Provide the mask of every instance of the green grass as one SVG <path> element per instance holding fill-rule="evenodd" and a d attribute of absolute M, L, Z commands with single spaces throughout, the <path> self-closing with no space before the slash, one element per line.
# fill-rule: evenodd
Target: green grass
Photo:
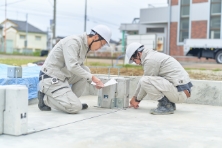
<path fill-rule="evenodd" d="M 214 69 L 211 71 L 222 71 L 221 69 Z"/>
<path fill-rule="evenodd" d="M 142 66 L 137 65 L 133 65 L 127 64 L 126 65 L 122 65 L 122 67 L 129 68 L 133 68 L 142 69 Z"/>
<path fill-rule="evenodd" d="M 192 70 L 206 70 L 206 68 L 183 68 L 187 71 Z"/>
<path fill-rule="evenodd" d="M 84 63 L 88 66 L 111 66 L 111 64 L 102 63 L 98 62 L 86 62 Z"/>
<path fill-rule="evenodd" d="M 17 66 L 26 65 L 28 63 L 32 63 L 36 61 L 36 59 L 0 59 L 0 63 L 4 64 Z"/>

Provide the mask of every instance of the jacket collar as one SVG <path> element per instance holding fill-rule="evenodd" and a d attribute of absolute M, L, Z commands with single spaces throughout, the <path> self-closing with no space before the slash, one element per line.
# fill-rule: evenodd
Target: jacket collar
<path fill-rule="evenodd" d="M 141 64 L 143 65 L 146 58 L 151 52 L 155 52 L 154 51 L 153 49 L 144 49 L 142 53 L 141 60 Z"/>
<path fill-rule="evenodd" d="M 87 35 L 85 31 L 82 36 L 83 37 L 83 41 L 87 49 L 89 48 L 88 45 L 87 39 Z"/>

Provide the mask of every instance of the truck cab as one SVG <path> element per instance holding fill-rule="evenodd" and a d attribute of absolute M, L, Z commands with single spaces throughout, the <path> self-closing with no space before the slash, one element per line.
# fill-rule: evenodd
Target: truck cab
<path fill-rule="evenodd" d="M 207 59 L 215 59 L 218 64 L 222 64 L 222 39 L 186 39 L 184 42 L 184 54 L 187 56 L 194 56 L 199 58 L 204 57 Z"/>

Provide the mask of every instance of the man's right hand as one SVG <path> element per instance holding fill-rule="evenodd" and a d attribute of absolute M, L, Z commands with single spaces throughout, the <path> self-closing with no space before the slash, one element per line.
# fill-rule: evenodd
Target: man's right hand
<path fill-rule="evenodd" d="M 102 81 L 98 78 L 94 76 L 92 76 L 92 80 L 95 84 L 96 82 L 96 88 L 98 89 L 102 89 L 100 88 L 104 87 L 104 85 Z"/>
<path fill-rule="evenodd" d="M 134 107 L 136 110 L 139 106 L 139 103 L 141 103 L 136 101 L 136 97 L 134 95 L 133 97 L 130 101 L 130 107 Z"/>

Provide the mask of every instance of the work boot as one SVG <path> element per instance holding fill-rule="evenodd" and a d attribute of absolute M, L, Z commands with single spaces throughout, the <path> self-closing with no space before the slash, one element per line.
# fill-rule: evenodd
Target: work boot
<path fill-rule="evenodd" d="M 174 110 L 176 110 L 176 104 L 172 102 L 171 103 L 172 105 Z"/>
<path fill-rule="evenodd" d="M 172 101 L 171 103 L 165 96 L 160 100 L 159 99 L 159 103 L 156 109 L 151 109 L 150 112 L 151 114 L 158 115 L 163 115 L 172 114 L 174 113 L 174 109 Z"/>
<path fill-rule="evenodd" d="M 49 106 L 45 105 L 44 101 L 43 100 L 45 94 L 39 91 L 38 92 L 38 97 L 39 103 L 38 101 L 38 106 L 41 111 L 51 111 L 51 108 Z"/>
<path fill-rule="evenodd" d="M 84 103 L 82 105 L 82 110 L 89 108 L 88 107 L 88 105 Z"/>
<path fill-rule="evenodd" d="M 174 110 L 176 110 L 176 106 L 175 103 L 171 102 L 172 106 L 173 106 Z M 161 103 L 159 102 L 157 106 L 158 107 L 159 107 Z"/>

